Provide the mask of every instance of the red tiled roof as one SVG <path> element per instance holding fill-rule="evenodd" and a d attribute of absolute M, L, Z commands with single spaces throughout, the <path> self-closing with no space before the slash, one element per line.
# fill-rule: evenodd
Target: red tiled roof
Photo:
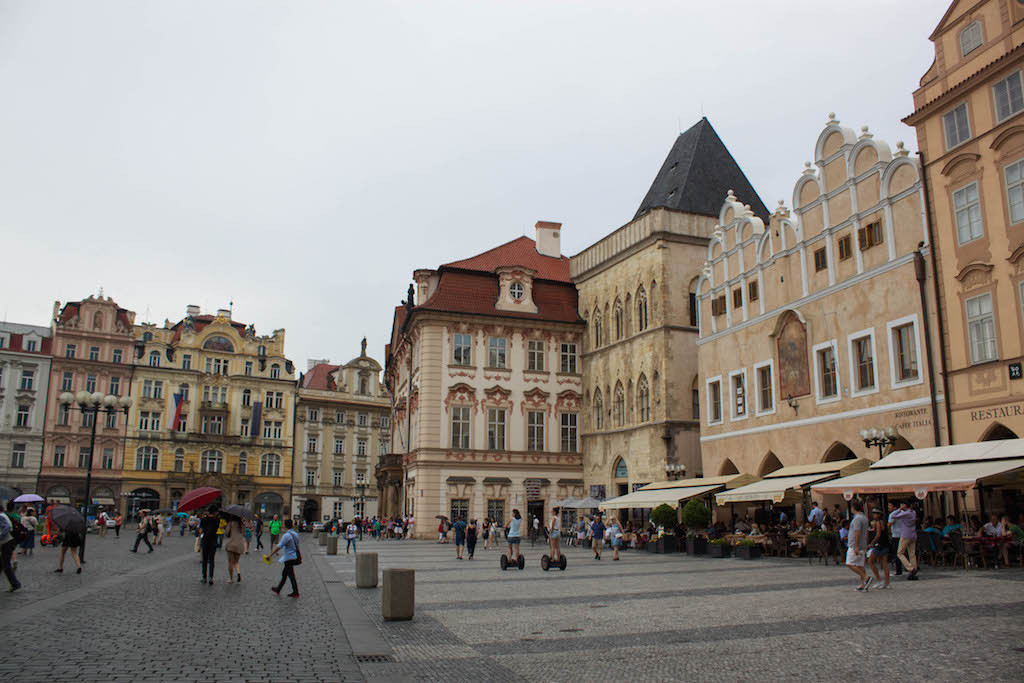
<path fill-rule="evenodd" d="M 445 264 L 441 267 L 492 273 L 497 268 L 505 266 L 522 266 L 536 271 L 535 278 L 570 283 L 569 267 L 570 259 L 564 256 L 558 258 L 541 255 L 536 249 L 535 241 L 527 237 L 523 236 L 473 257 Z"/>
<path fill-rule="evenodd" d="M 302 388 L 317 390 L 329 390 L 328 378 L 331 373 L 339 369 L 339 365 L 322 364 L 318 364 L 303 375 Z"/>
<path fill-rule="evenodd" d="M 416 307 L 414 311 L 424 310 L 463 313 L 513 318 L 554 321 L 575 323 L 581 320 L 577 312 L 577 292 L 575 286 L 569 283 L 563 284 L 540 280 L 533 280 L 533 299 L 539 310 L 535 313 L 501 310 L 494 308 L 499 292 L 498 278 L 492 274 L 476 273 L 443 270 L 436 290 L 426 302 Z"/>

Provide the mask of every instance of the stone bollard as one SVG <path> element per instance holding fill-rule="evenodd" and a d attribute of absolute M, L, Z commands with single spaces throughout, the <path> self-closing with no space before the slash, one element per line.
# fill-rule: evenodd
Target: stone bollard
<path fill-rule="evenodd" d="M 319 533 L 318 538 L 318 542 L 320 546 L 327 546 L 328 535 L 325 533 Z"/>
<path fill-rule="evenodd" d="M 320 531 L 318 530 L 313 530 L 313 538 L 316 539 L 319 537 L 320 533 Z"/>
<path fill-rule="evenodd" d="M 410 620 L 414 617 L 415 590 L 415 569 L 383 569 L 382 617 L 387 621 Z"/>
<path fill-rule="evenodd" d="M 338 547 L 338 536 L 329 536 L 327 540 L 327 555 L 337 555 Z"/>
<path fill-rule="evenodd" d="M 357 552 L 355 557 L 356 571 L 356 582 L 357 588 L 375 588 L 378 584 L 378 554 L 374 552 Z"/>

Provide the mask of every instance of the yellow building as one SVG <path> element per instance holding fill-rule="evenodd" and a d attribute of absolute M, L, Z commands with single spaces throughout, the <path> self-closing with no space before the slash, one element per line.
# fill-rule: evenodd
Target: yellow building
<path fill-rule="evenodd" d="M 903 121 L 915 127 L 924 162 L 942 323 L 941 360 L 945 370 L 951 444 L 1024 436 L 1024 238 L 1024 92 L 1022 81 L 1024 58 L 1024 3 L 989 0 L 952 3 L 932 34 L 936 57 L 913 96 L 915 111 Z"/>
<path fill-rule="evenodd" d="M 258 336 L 253 326 L 231 320 L 230 310 L 219 310 L 216 315 L 201 315 L 197 306 L 188 306 L 186 317 L 173 325 L 167 320 L 161 329 L 150 323 L 133 327 L 136 339 L 130 394 L 134 400 L 128 420 L 122 491 L 125 515 L 132 516 L 140 508 L 173 508 L 184 492 L 199 486 L 212 486 L 223 490 L 222 504 L 245 504 L 263 515 L 286 514 L 290 509 L 295 381 L 293 364 L 284 357 L 285 330 L 275 330 L 272 336 Z"/>

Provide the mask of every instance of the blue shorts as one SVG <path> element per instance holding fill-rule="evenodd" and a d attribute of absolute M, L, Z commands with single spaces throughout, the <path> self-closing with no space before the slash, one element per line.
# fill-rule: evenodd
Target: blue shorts
<path fill-rule="evenodd" d="M 520 545 L 520 537 L 518 536 L 511 536 L 507 538 L 507 541 L 510 546 L 515 545 Z"/>

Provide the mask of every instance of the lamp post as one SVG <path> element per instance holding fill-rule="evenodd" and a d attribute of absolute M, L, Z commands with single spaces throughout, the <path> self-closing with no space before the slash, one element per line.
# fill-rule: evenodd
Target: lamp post
<path fill-rule="evenodd" d="M 894 445 L 899 437 L 898 432 L 895 427 L 890 426 L 884 429 L 874 428 L 861 430 L 860 435 L 867 448 L 877 447 L 879 452 L 879 459 L 883 458 L 883 451 L 886 446 Z"/>
<path fill-rule="evenodd" d="M 687 469 L 685 464 L 667 463 L 664 467 L 668 479 L 674 480 L 685 478 Z"/>
<path fill-rule="evenodd" d="M 126 417 L 133 401 L 128 395 L 120 398 L 114 395 L 104 395 L 99 392 L 92 393 L 83 390 L 76 395 L 66 391 L 59 396 L 59 402 L 70 409 L 72 405 L 76 403 L 81 413 L 92 415 L 89 456 L 86 466 L 85 499 L 83 514 L 87 522 L 91 491 L 91 478 L 96 436 L 96 429 L 99 413 L 105 413 L 109 415 L 124 412 Z M 82 545 L 79 552 L 81 562 L 85 562 L 85 534 L 82 539 Z"/>

